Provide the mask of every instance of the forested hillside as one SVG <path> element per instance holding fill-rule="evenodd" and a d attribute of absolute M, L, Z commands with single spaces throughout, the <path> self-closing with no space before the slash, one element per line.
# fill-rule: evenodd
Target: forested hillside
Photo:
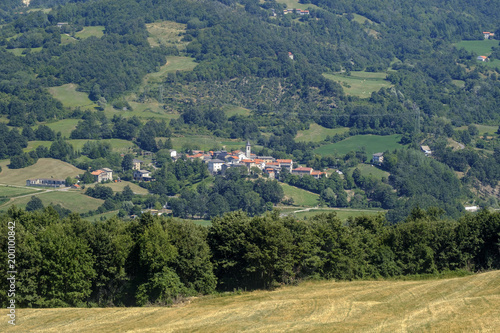
<path fill-rule="evenodd" d="M 302 1 L 296 5 L 309 11 L 293 11 L 280 1 L 195 1 L 99 0 L 93 1 L 33 0 L 27 8 L 19 1 L 3 2 L 0 8 L 0 120 L 0 157 L 10 159 L 8 167 L 14 170 L 36 164 L 39 158 L 57 158 L 84 169 L 113 168 L 116 176 L 127 181 L 133 180 L 128 153 L 153 152 L 150 170 L 156 182 L 139 184 L 150 196 L 133 202 L 110 196 L 99 212 L 119 210 L 122 215 L 135 215 L 141 207 L 169 205 L 176 217 L 209 218 L 240 209 L 257 216 L 283 202 L 292 203 L 272 182 L 261 182 L 262 171 L 217 178 L 208 175 L 203 165 L 192 165 L 185 156 L 175 163 L 167 157 L 167 149 L 176 148 L 181 156 L 203 147 L 213 151 L 251 139 L 258 154 L 281 159 L 293 159 L 295 165 L 313 167 L 329 176 L 328 180 L 282 174 L 277 180 L 320 196 L 317 204 L 330 207 L 373 208 L 388 210 L 387 219 L 392 223 L 402 222 L 415 207 L 440 207 L 448 217 L 459 218 L 467 204 L 498 209 L 500 96 L 499 15 L 494 9 L 499 0 L 486 3 L 459 1 L 418 1 L 393 3 L 386 1 Z M 361 173 L 373 152 L 367 152 L 371 134 L 387 138 L 387 145 L 380 148 L 386 161 L 377 167 L 384 177 Z M 299 140 L 299 134 L 315 126 L 328 134 L 315 141 Z M 84 143 L 76 140 L 115 140 L 113 144 Z M 390 136 L 398 134 L 397 151 L 389 147 Z M 360 143 L 340 153 L 350 137 Z M 116 148 L 117 140 L 129 141 L 131 149 Z M 435 154 L 426 156 L 420 151 L 420 146 L 430 146 Z M 190 168 L 184 174 L 178 171 L 188 164 Z M 175 67 L 175 61 L 189 66 Z M 85 182 L 92 182 L 88 171 Z M 74 102 L 76 94 L 83 102 Z"/>

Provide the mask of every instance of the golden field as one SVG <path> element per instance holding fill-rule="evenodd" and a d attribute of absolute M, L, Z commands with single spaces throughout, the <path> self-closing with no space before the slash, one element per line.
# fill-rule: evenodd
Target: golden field
<path fill-rule="evenodd" d="M 4 319 L 0 327 L 1 332 L 188 332 L 380 332 L 498 332 L 500 325 L 500 270 L 464 277 L 434 280 L 406 281 L 305 282 L 297 286 L 288 286 L 272 291 L 258 291 L 220 297 L 199 297 L 176 307 L 108 308 L 78 309 L 74 308 L 44 309 L 17 309 L 17 326 L 7 328 L 6 309 L 0 311 Z"/>

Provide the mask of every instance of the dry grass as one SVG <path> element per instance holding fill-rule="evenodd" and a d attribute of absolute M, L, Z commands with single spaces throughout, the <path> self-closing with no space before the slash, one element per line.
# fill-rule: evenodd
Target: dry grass
<path fill-rule="evenodd" d="M 10 332 L 194 332 L 396 332 L 496 332 L 500 326 L 500 270 L 476 275 L 450 279 L 419 281 L 368 281 L 346 282 L 307 282 L 295 287 L 285 287 L 272 292 L 258 291 L 235 296 L 215 298 L 208 297 L 197 299 L 180 307 L 168 308 L 152 307 L 148 308 L 60 309 L 17 309 L 17 326 L 8 328 Z M 4 318 L 6 313 L 4 308 L 0 313 Z M 1 325 L 7 325 L 7 319 Z"/>
<path fill-rule="evenodd" d="M 170 21 L 163 21 L 147 24 L 146 26 L 150 36 L 148 39 L 148 41 L 152 47 L 163 45 L 168 47 L 171 46 L 175 46 L 180 50 L 184 50 L 189 42 L 182 41 L 183 36 L 186 30 L 186 25 Z"/>
<path fill-rule="evenodd" d="M 0 161 L 0 166 L 2 167 L 2 171 L 0 174 L 0 184 L 17 185 L 26 185 L 26 180 L 32 178 L 49 178 L 64 179 L 69 176 L 74 178 L 77 174 L 82 174 L 84 170 L 79 169 L 68 163 L 58 160 L 47 158 L 40 158 L 37 163 L 28 167 L 20 169 L 9 169 L 7 166 L 9 160 Z"/>

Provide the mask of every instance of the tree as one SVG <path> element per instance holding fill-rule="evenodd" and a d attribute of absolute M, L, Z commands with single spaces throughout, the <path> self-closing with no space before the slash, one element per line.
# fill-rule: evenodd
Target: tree
<path fill-rule="evenodd" d="M 26 208 L 27 211 L 31 211 L 40 210 L 44 209 L 44 206 L 41 200 L 36 196 L 32 196 L 29 202 L 27 203 Z"/>
<path fill-rule="evenodd" d="M 133 166 L 133 160 L 134 158 L 132 154 L 126 154 L 123 158 L 121 165 L 124 171 L 131 170 L 132 170 Z"/>

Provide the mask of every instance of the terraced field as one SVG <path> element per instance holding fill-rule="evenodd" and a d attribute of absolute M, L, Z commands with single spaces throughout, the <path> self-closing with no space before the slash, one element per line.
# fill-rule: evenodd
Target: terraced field
<path fill-rule="evenodd" d="M 500 270 L 464 277 L 435 280 L 403 281 L 371 281 L 337 282 L 330 281 L 308 282 L 271 291 L 258 291 L 223 297 L 204 297 L 191 299 L 180 306 L 170 308 L 160 307 L 132 308 L 103 308 L 81 309 L 73 308 L 51 309 L 17 309 L 18 325 L 7 328 L 7 319 L 0 324 L 0 330 L 12 332 L 65 332 L 69 333 L 88 332 L 301 332 L 497 332 L 500 325 Z M 1 309 L 0 315 L 6 319 L 7 309 Z"/>

